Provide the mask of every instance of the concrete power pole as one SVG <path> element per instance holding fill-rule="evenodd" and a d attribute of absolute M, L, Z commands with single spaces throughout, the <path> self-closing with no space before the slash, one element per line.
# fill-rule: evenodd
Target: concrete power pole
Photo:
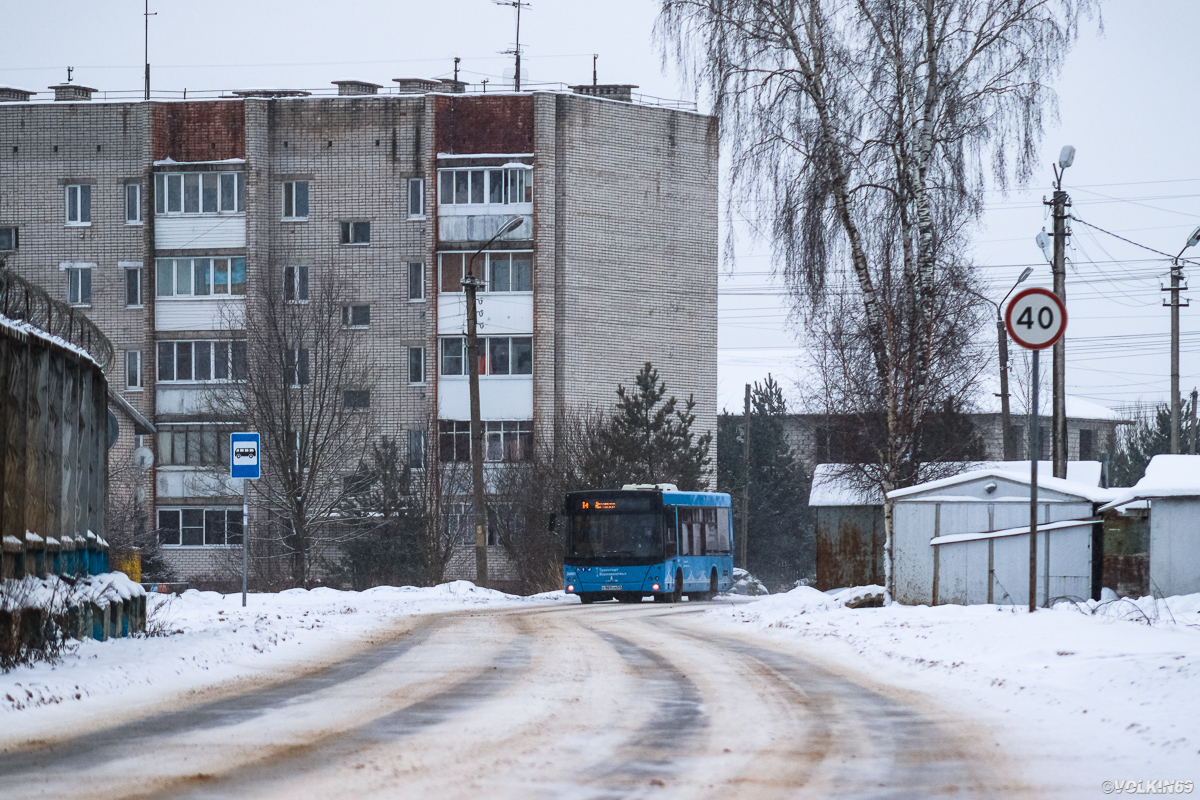
<path fill-rule="evenodd" d="M 1066 478 L 1068 455 L 1068 445 L 1065 403 L 1065 337 L 1061 337 L 1053 348 L 1052 417 L 1052 445 L 1053 477 Z M 1065 249 L 1067 233 L 1067 208 L 1071 203 L 1067 193 L 1061 190 L 1061 172 L 1059 177 L 1053 199 L 1053 292 L 1065 303 Z"/>
<path fill-rule="evenodd" d="M 750 443 L 751 416 L 751 385 L 746 383 L 745 388 L 744 415 L 743 469 L 742 493 L 743 507 L 740 523 L 741 565 L 743 569 L 747 569 L 749 497 L 751 448 Z"/>
<path fill-rule="evenodd" d="M 1170 453 L 1175 454 L 1181 453 L 1180 444 L 1181 413 L 1180 402 L 1179 371 L 1179 353 L 1180 321 L 1179 317 L 1181 268 L 1177 259 L 1172 262 L 1170 288 L 1162 291 L 1169 291 L 1171 295 L 1169 305 L 1171 309 L 1171 341 L 1170 360 L 1171 378 L 1170 389 L 1171 393 L 1170 416 Z"/>

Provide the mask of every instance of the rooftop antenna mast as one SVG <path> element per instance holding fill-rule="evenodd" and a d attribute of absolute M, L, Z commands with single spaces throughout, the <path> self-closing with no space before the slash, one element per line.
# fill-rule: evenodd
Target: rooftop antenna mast
<path fill-rule="evenodd" d="M 145 56 L 144 95 L 144 100 L 150 100 L 150 67 L 148 55 L 148 30 L 149 16 L 156 16 L 157 12 L 152 13 L 148 11 L 148 4 L 149 0 L 145 0 L 145 9 L 144 13 L 145 23 L 145 37 L 144 52 Z"/>
<path fill-rule="evenodd" d="M 593 54 L 593 87 L 597 86 L 597 66 L 598 54 Z"/>
<path fill-rule="evenodd" d="M 507 54 L 513 54 L 515 58 L 514 85 L 514 90 L 519 92 L 521 89 L 521 57 L 520 34 L 520 17 L 522 8 L 531 6 L 528 2 L 523 2 L 520 0 L 492 0 L 495 4 L 503 6 L 510 6 L 516 8 L 516 42 L 514 50 L 502 51 Z"/>
<path fill-rule="evenodd" d="M 454 69 L 454 75 L 453 79 L 456 85 L 459 79 L 459 66 L 461 59 L 460 57 L 453 57 Z"/>

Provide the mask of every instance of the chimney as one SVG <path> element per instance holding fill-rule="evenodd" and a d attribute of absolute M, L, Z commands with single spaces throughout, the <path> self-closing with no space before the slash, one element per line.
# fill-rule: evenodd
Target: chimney
<path fill-rule="evenodd" d="M 381 86 L 373 83 L 355 80 L 340 80 L 331 82 L 338 87 L 338 96 L 346 96 L 376 95 Z"/>
<path fill-rule="evenodd" d="M 423 94 L 444 89 L 443 82 L 438 80 L 419 78 L 396 78 L 392 80 L 398 84 L 398 93 L 403 94 Z"/>
<path fill-rule="evenodd" d="M 465 93 L 467 85 L 465 82 L 453 79 L 441 79 L 441 91 L 449 93 Z"/>
<path fill-rule="evenodd" d="M 636 85 L 614 84 L 589 84 L 589 85 L 570 86 L 574 93 L 588 96 L 597 97 L 625 102 L 632 102 L 631 89 L 640 87 Z"/>
<path fill-rule="evenodd" d="M 93 88 L 71 83 L 66 83 L 47 87 L 54 90 L 55 94 L 55 101 L 89 101 L 92 99 L 91 95 L 98 90 Z"/>
<path fill-rule="evenodd" d="M 310 96 L 313 93 L 302 90 L 293 90 L 266 88 L 254 89 L 233 90 L 231 95 L 242 98 L 259 98 L 272 99 Z"/>
<path fill-rule="evenodd" d="M 20 89 L 12 87 L 6 87 L 0 86 L 0 102 L 29 102 L 30 98 L 35 92 Z"/>

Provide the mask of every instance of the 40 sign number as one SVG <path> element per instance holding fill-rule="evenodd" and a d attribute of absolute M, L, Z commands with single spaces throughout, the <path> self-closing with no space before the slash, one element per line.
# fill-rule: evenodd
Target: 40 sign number
<path fill-rule="evenodd" d="M 1061 300 L 1052 291 L 1042 288 L 1029 288 L 1017 294 L 1009 304 L 1006 313 L 1006 326 L 1009 334 L 1017 344 L 1027 349 L 1040 350 L 1054 345 L 1064 333 L 1067 325 L 1067 311 Z"/>

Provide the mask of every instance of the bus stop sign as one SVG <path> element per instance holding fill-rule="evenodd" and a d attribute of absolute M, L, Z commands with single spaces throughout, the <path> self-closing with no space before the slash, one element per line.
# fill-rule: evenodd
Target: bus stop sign
<path fill-rule="evenodd" d="M 1067 321 L 1067 312 L 1064 304 L 1052 291 L 1042 288 L 1029 288 L 1017 294 L 1008 306 L 1005 318 L 1008 333 L 1018 345 L 1026 349 L 1039 350 L 1053 346 L 1065 332 Z"/>
<path fill-rule="evenodd" d="M 237 479 L 258 479 L 260 475 L 260 435 L 256 433 L 241 432 L 230 434 L 231 477 Z"/>

